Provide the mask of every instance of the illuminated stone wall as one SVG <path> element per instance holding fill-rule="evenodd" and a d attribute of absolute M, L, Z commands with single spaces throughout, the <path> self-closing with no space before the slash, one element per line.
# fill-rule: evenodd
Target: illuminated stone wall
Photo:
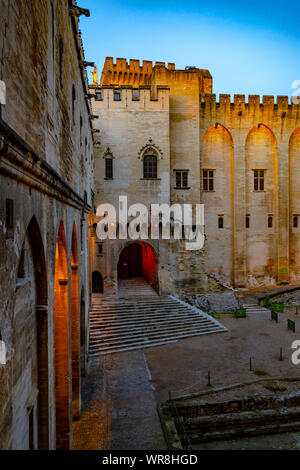
<path fill-rule="evenodd" d="M 0 284 L 0 331 L 7 348 L 7 365 L 0 365 L 0 449 L 15 449 L 69 447 L 72 441 L 72 361 L 78 367 L 79 335 L 78 312 L 81 307 L 81 330 L 86 334 L 89 304 L 88 219 L 92 204 L 92 167 L 93 141 L 90 122 L 90 105 L 85 96 L 88 91 L 86 71 L 79 65 L 84 58 L 77 17 L 70 14 L 70 2 L 53 0 L 11 1 L 0 0 L 1 21 L 0 25 L 1 75 L 7 90 L 6 105 L 1 105 L 0 126 Z M 64 436 L 59 440 L 58 413 L 62 405 L 55 402 L 55 362 L 64 362 L 64 375 L 58 379 L 67 384 L 68 394 L 65 402 L 68 418 L 62 426 Z M 64 308 L 59 308 L 65 319 L 59 323 L 67 326 L 60 333 L 69 340 L 61 348 L 59 338 L 56 343 L 56 359 L 54 353 L 55 327 L 59 322 L 59 314 L 55 323 L 54 315 L 57 287 L 64 288 Z M 54 281 L 57 238 L 61 223 L 66 235 L 65 274 Z M 78 389 L 74 390 L 76 417 L 80 404 L 78 370 L 73 369 Z M 78 241 L 76 258 L 71 253 L 74 230 Z M 26 257 L 22 263 L 22 246 Z M 74 286 L 76 275 L 78 285 Z M 76 268 L 78 274 L 72 274 Z"/>

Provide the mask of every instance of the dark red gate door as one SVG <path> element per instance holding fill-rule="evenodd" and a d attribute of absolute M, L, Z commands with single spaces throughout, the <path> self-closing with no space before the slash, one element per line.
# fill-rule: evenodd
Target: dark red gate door
<path fill-rule="evenodd" d="M 142 276 L 142 247 L 137 244 L 133 244 L 126 247 L 121 253 L 118 265 L 118 274 L 120 278 L 126 278 L 137 277 Z"/>

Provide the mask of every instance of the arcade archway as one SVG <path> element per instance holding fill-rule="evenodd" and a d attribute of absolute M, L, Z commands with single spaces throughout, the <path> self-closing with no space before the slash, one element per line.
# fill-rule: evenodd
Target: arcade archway
<path fill-rule="evenodd" d="M 55 383 L 56 419 L 56 449 L 63 450 L 69 450 L 71 441 L 71 419 L 70 386 L 69 351 L 69 335 L 68 280 L 68 270 L 66 240 L 64 226 L 61 221 L 59 228 L 56 246 L 54 285 L 54 337 L 55 359 Z"/>
<path fill-rule="evenodd" d="M 148 244 L 140 242 L 134 242 L 124 247 L 120 254 L 118 264 L 118 279 L 122 280 L 142 277 L 150 284 L 152 288 L 158 292 L 159 287 L 158 278 L 158 260 L 153 248 Z"/>
<path fill-rule="evenodd" d="M 13 394 L 14 398 L 12 409 L 12 419 L 16 426 L 16 432 L 13 432 L 12 443 L 12 450 L 45 450 L 49 449 L 49 415 L 48 348 L 48 289 L 46 261 L 43 242 L 39 226 L 34 216 L 30 222 L 24 237 L 19 260 L 17 274 L 17 284 L 15 292 L 14 319 L 13 325 L 14 331 L 14 343 L 15 365 L 12 369 Z M 25 300 L 24 291 L 19 288 L 27 285 Z"/>
<path fill-rule="evenodd" d="M 80 415 L 80 376 L 79 343 L 79 311 L 78 278 L 78 253 L 77 234 L 76 225 L 74 221 L 72 236 L 71 263 L 71 324 L 72 346 L 72 411 L 73 419 L 79 419 Z"/>

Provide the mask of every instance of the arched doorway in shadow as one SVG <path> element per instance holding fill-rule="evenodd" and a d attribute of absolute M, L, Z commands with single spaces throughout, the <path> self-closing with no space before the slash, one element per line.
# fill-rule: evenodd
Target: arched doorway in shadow
<path fill-rule="evenodd" d="M 69 359 L 69 324 L 68 291 L 68 274 L 67 255 L 65 231 L 63 223 L 61 222 L 59 228 L 56 246 L 55 271 L 54 280 L 54 336 L 55 358 L 55 388 L 56 420 L 56 449 L 66 450 L 70 449 L 71 419 L 70 380 Z"/>
<path fill-rule="evenodd" d="M 103 293 L 103 278 L 100 272 L 98 271 L 94 271 L 92 274 L 92 292 L 95 293 Z"/>
<path fill-rule="evenodd" d="M 79 307 L 78 284 L 78 249 L 76 225 L 74 221 L 72 236 L 71 259 L 71 314 L 72 322 L 71 326 L 72 336 L 72 413 L 73 419 L 79 419 L 80 415 L 80 375 L 79 352 Z"/>
<path fill-rule="evenodd" d="M 141 242 L 133 242 L 123 248 L 120 254 L 118 264 L 118 279 L 122 280 L 126 279 L 143 277 L 157 293 L 159 289 L 158 276 L 158 263 L 157 256 L 153 248 L 149 244 Z"/>
<path fill-rule="evenodd" d="M 28 226 L 24 239 L 18 265 L 17 282 L 15 297 L 14 319 L 15 355 L 16 366 L 13 370 L 14 395 L 13 414 L 13 422 L 17 423 L 18 428 L 13 434 L 13 448 L 18 450 L 27 449 L 37 449 L 45 450 L 49 449 L 48 365 L 48 292 L 47 273 L 43 242 L 37 220 L 33 217 Z M 26 295 L 26 301 L 24 304 L 24 295 Z M 27 376 L 30 369 L 31 375 Z"/>
<path fill-rule="evenodd" d="M 143 249 L 141 245 L 137 243 L 133 243 L 124 248 L 121 253 L 119 258 L 118 267 L 118 277 L 121 279 L 125 279 L 137 277 L 141 277 L 143 273 Z"/>

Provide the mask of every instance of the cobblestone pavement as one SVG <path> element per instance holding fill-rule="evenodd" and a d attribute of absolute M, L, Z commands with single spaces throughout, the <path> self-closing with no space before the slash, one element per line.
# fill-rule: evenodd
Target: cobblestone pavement
<path fill-rule="evenodd" d="M 268 314 L 251 314 L 247 318 L 235 319 L 231 314 L 217 315 L 217 319 L 229 329 L 227 333 L 208 335 L 190 338 L 159 347 L 113 355 L 90 362 L 88 374 L 83 383 L 83 411 L 81 420 L 74 423 L 74 449 L 166 449 L 156 409 L 158 402 L 167 400 L 169 390 L 176 391 L 175 396 L 207 389 L 207 371 L 210 370 L 212 385 L 215 387 L 264 377 L 290 375 L 300 375 L 300 366 L 293 365 L 291 361 L 291 345 L 293 341 L 300 338 L 300 315 L 279 314 L 279 323 L 272 322 Z M 228 441 L 225 448 L 300 448 L 300 434 L 294 433 L 247 439 L 242 442 Z M 287 317 L 296 321 L 296 333 L 287 330 Z M 207 448 L 222 448 L 223 443 L 210 443 Z M 253 371 L 249 371 L 249 360 L 251 356 L 253 364 Z M 280 347 L 283 347 L 283 361 L 279 360 Z"/>
<path fill-rule="evenodd" d="M 108 439 L 109 433 L 108 424 L 111 411 L 109 403 L 106 403 L 105 396 L 105 384 L 103 366 L 103 361 L 95 360 L 93 362 L 89 361 L 86 378 L 84 377 L 82 385 L 82 411 L 80 421 L 73 421 L 73 449 L 78 450 L 82 449 L 89 450 L 108 449 Z"/>
<path fill-rule="evenodd" d="M 137 450 L 166 449 L 165 443 L 156 409 L 156 404 L 152 387 L 149 381 L 149 373 L 143 351 L 133 352 L 107 356 L 101 359 L 95 359 L 89 363 L 88 373 L 83 383 L 83 407 L 81 420 L 73 423 L 73 449 L 81 449 Z"/>

